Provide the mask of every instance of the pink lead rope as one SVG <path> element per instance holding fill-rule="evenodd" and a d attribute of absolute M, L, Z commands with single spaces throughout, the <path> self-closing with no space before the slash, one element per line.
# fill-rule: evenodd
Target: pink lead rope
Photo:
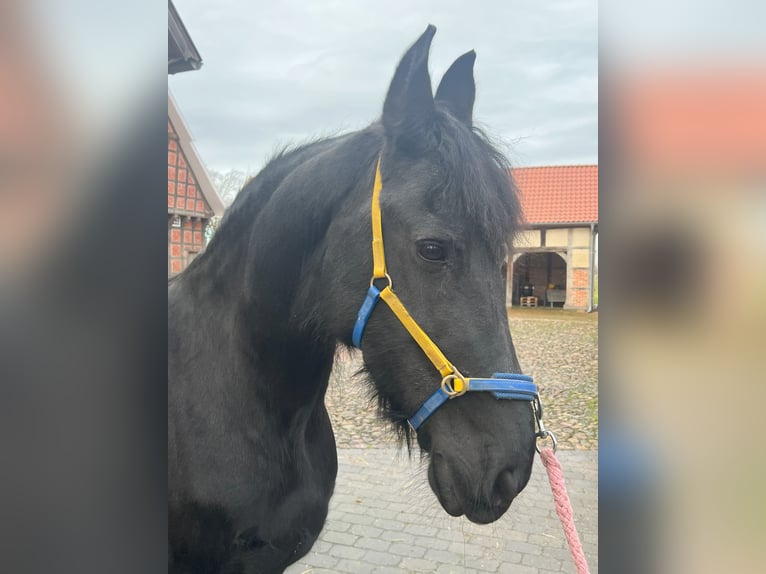
<path fill-rule="evenodd" d="M 555 455 L 554 450 L 550 448 L 544 448 L 539 451 L 543 464 L 546 469 L 553 494 L 557 513 L 560 519 L 578 574 L 589 574 L 589 570 L 580 540 L 575 525 L 571 503 L 566 488 L 561 466 Z"/>

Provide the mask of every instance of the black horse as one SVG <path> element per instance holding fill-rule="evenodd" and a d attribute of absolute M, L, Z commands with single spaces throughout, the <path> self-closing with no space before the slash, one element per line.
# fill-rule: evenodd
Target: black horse
<path fill-rule="evenodd" d="M 278 573 L 307 553 L 323 527 L 337 472 L 336 445 L 324 401 L 337 343 L 349 346 L 357 312 L 368 288 L 372 268 L 370 206 L 377 160 L 380 156 L 383 184 L 381 203 L 388 266 L 398 294 L 416 320 L 466 376 L 502 371 L 520 372 L 508 327 L 502 269 L 506 246 L 518 223 L 519 207 L 506 160 L 472 124 L 474 51 L 457 58 L 433 95 L 427 67 L 429 49 L 435 30 L 431 25 L 401 59 L 387 93 L 381 120 L 360 131 L 322 140 L 277 155 L 239 194 L 204 253 L 169 284 L 169 571 L 180 573 Z M 430 457 L 429 482 L 445 511 L 482 524 L 500 518 L 529 479 L 534 455 L 534 416 L 528 402 L 495 400 L 489 393 L 471 393 L 444 405 L 416 433 L 418 445 Z M 384 416 L 390 420 L 409 447 L 415 434 L 405 422 L 438 387 L 441 377 L 389 309 L 381 305 L 370 318 L 362 344 L 364 366 Z"/>

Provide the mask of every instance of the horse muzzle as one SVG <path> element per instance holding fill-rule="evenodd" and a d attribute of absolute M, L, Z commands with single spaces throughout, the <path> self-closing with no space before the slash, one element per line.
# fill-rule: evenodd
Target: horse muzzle
<path fill-rule="evenodd" d="M 465 515 L 470 521 L 479 524 L 486 524 L 496 521 L 508 510 L 513 500 L 526 485 L 529 479 L 531 464 L 516 466 L 485 465 L 486 472 L 479 466 L 469 466 L 471 462 L 437 452 L 433 452 L 428 472 L 429 484 L 446 512 L 453 516 Z"/>
<path fill-rule="evenodd" d="M 484 524 L 497 520 L 508 510 L 513 500 L 525 487 L 530 477 L 535 453 L 534 412 L 526 401 L 508 400 L 497 400 L 489 392 L 480 392 L 449 402 L 418 431 L 417 440 L 421 449 L 429 454 L 428 480 L 432 490 L 447 513 L 453 516 L 465 515 L 472 522 Z"/>

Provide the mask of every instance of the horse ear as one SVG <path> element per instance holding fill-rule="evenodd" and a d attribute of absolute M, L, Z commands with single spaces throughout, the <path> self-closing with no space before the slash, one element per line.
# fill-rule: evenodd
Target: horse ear
<path fill-rule="evenodd" d="M 475 83 L 473 75 L 473 69 L 476 56 L 475 51 L 471 50 L 454 61 L 443 77 L 437 89 L 435 100 L 446 106 L 455 117 L 470 127 L 472 123 L 472 115 L 475 96 Z"/>
<path fill-rule="evenodd" d="M 428 25 L 427 29 L 404 55 L 398 65 L 387 94 L 383 109 L 382 123 L 388 135 L 393 136 L 416 129 L 431 117 L 434 111 L 434 103 L 428 69 L 428 58 L 431 41 L 437 29 L 432 25 Z"/>

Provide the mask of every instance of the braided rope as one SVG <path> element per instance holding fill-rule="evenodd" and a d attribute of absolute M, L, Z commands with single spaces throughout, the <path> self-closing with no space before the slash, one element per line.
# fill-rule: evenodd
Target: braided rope
<path fill-rule="evenodd" d="M 571 503 L 567 493 L 562 470 L 553 450 L 549 448 L 540 449 L 540 455 L 547 472 L 554 498 L 557 513 L 560 519 L 578 574 L 589 574 L 589 570 L 580 540 L 575 525 Z"/>

